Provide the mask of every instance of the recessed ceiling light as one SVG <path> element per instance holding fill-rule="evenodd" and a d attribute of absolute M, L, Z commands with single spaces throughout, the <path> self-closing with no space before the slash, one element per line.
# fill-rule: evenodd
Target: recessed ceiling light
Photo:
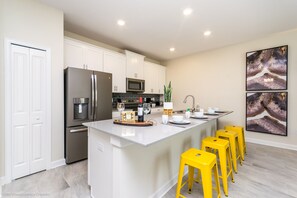
<path fill-rule="evenodd" d="M 123 20 L 118 20 L 117 23 L 119 26 L 124 26 L 125 25 L 125 21 Z"/>
<path fill-rule="evenodd" d="M 175 47 L 174 49 L 173 47 L 169 49 L 172 53 L 173 52 L 175 51 Z"/>
<path fill-rule="evenodd" d="M 210 36 L 211 35 L 211 31 L 205 31 L 204 34 L 204 36 Z"/>
<path fill-rule="evenodd" d="M 190 15 L 192 13 L 192 9 L 191 8 L 187 8 L 183 10 L 183 14 L 186 16 Z"/>

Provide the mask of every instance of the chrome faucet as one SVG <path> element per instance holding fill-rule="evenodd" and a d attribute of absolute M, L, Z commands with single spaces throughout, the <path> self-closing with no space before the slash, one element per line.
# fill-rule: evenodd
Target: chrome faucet
<path fill-rule="evenodd" d="M 191 111 L 193 111 L 191 112 L 195 111 L 195 97 L 192 95 L 187 95 L 184 100 L 183 103 L 186 103 L 187 102 L 187 98 L 190 97 L 192 97 L 192 102 L 193 100 L 192 107 Z"/>

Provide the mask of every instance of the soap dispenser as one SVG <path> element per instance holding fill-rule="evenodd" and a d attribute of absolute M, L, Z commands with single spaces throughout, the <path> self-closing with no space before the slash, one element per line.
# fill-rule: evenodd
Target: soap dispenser
<path fill-rule="evenodd" d="M 186 113 L 185 111 L 185 115 L 186 119 L 189 119 L 191 115 L 190 108 L 187 108 Z"/>

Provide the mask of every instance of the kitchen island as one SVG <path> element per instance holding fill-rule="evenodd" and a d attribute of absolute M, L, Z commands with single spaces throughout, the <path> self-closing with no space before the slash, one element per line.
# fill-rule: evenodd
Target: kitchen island
<path fill-rule="evenodd" d="M 179 125 L 169 124 L 165 125 L 161 123 L 161 114 L 146 116 L 146 119 L 152 120 L 156 123 L 152 126 L 143 127 L 127 126 L 113 124 L 113 120 L 108 120 L 86 123 L 83 124 L 88 127 L 88 182 L 91 187 L 91 193 L 92 197 L 97 198 L 105 197 L 112 198 L 134 198 L 161 197 L 176 183 L 179 165 L 180 154 L 192 147 L 200 148 L 200 143 L 203 138 L 207 136 L 213 136 L 217 128 L 217 119 L 230 113 L 230 112 L 215 116 L 211 116 L 206 120 L 190 119 L 191 123 L 187 125 Z"/>

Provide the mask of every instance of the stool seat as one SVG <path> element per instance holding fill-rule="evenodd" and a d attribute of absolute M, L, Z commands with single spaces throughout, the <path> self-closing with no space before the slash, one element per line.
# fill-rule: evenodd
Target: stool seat
<path fill-rule="evenodd" d="M 189 193 L 191 192 L 193 184 L 194 178 L 194 168 L 198 168 L 201 172 L 202 178 L 202 183 L 204 195 L 204 198 L 212 198 L 212 175 L 211 170 L 213 170 L 216 183 L 216 191 L 218 192 L 218 196 L 216 197 L 220 198 L 220 188 L 218 175 L 218 171 L 216 159 L 216 155 L 200 150 L 193 148 L 192 148 L 181 154 L 179 172 L 177 185 L 176 198 L 182 197 L 186 197 L 180 193 L 181 188 L 186 184 L 182 184 L 182 180 L 184 173 L 184 166 L 188 164 L 188 187 Z"/>
<path fill-rule="evenodd" d="M 230 131 L 234 131 L 238 133 L 239 146 L 241 149 L 241 154 L 240 152 L 242 160 L 244 160 L 244 154 L 248 153 L 246 151 L 246 144 L 245 140 L 244 127 L 240 126 L 228 125 L 223 129 Z"/>
<path fill-rule="evenodd" d="M 231 181 L 234 182 L 234 179 L 232 169 L 231 154 L 229 145 L 229 141 L 215 137 L 206 137 L 206 138 L 202 140 L 202 145 L 201 149 L 207 151 L 211 149 L 217 151 L 218 151 L 219 157 L 220 166 L 221 172 L 221 176 L 218 176 L 222 179 L 224 192 L 227 197 L 228 195 L 228 183 L 227 181 L 229 176 L 231 177 Z M 229 166 L 229 171 L 228 169 Z"/>
<path fill-rule="evenodd" d="M 187 160 L 187 165 L 191 165 L 197 167 L 209 166 L 213 166 L 215 162 L 216 158 L 216 155 L 212 154 L 211 153 L 200 150 L 193 148 L 190 149 L 182 154 L 181 157 Z"/>
<path fill-rule="evenodd" d="M 239 147 L 238 134 L 237 132 L 226 130 L 221 129 L 216 131 L 216 136 L 217 138 L 221 138 L 229 140 L 231 150 L 231 154 L 232 158 L 233 166 L 235 173 L 237 173 L 237 160 L 239 160 L 239 161 L 242 166 L 242 159 L 240 154 L 241 152 L 241 148 Z M 238 155 L 236 154 L 238 153 Z M 238 149 L 238 152 L 237 151 Z"/>

